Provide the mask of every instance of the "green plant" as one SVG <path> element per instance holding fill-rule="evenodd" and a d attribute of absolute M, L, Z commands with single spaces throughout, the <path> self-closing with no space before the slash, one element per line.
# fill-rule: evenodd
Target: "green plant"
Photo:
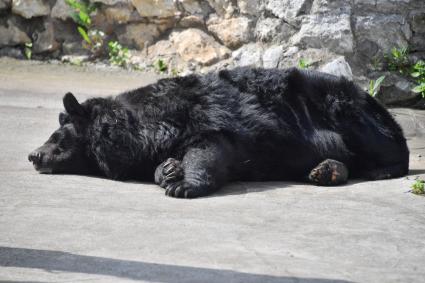
<path fill-rule="evenodd" d="M 397 71 L 401 73 L 402 74 L 407 74 L 410 67 L 410 65 L 408 55 L 408 49 L 407 47 L 404 47 L 400 48 L 392 48 L 390 53 L 384 56 L 387 62 L 388 69 L 391 71 Z"/>
<path fill-rule="evenodd" d="M 88 0 L 65 0 L 66 4 L 74 10 L 74 11 L 71 15 L 72 19 L 80 26 L 84 27 L 86 30 L 90 28 L 92 22 L 91 21 L 91 14 L 96 11 L 97 7 L 97 5 L 89 2 Z"/>
<path fill-rule="evenodd" d="M 303 58 L 301 58 L 300 60 L 299 58 L 298 67 L 302 69 L 307 69 L 312 66 L 312 63 L 309 62 Z"/>
<path fill-rule="evenodd" d="M 425 62 L 421 60 L 413 64 L 412 69 L 411 76 L 415 79 L 418 85 L 412 89 L 413 92 L 421 94 L 424 99 L 425 97 Z"/>
<path fill-rule="evenodd" d="M 83 43 L 83 47 L 91 51 L 91 53 L 97 56 L 101 53 L 102 53 L 102 49 L 104 45 L 104 40 L 105 36 L 104 32 L 96 29 L 93 29 L 88 31 L 88 37 L 89 41 L 88 42 L 85 38 L 85 42 Z"/>
<path fill-rule="evenodd" d="M 165 73 L 168 69 L 168 67 L 166 63 L 161 59 L 157 59 L 157 60 L 154 65 L 154 66 L 157 71 L 157 72 L 161 73 Z"/>
<path fill-rule="evenodd" d="M 385 76 L 380 76 L 379 78 L 375 80 L 371 80 L 369 84 L 369 89 L 368 91 L 371 96 L 374 97 L 379 93 L 381 86 L 381 85 L 385 78 Z"/>
<path fill-rule="evenodd" d="M 412 184 L 411 188 L 412 188 L 411 192 L 414 194 L 421 195 L 425 194 L 425 180 L 417 179 L 414 184 Z"/>
<path fill-rule="evenodd" d="M 376 56 L 372 58 L 371 61 L 372 68 L 375 70 L 380 70 L 381 68 L 381 60 L 379 56 Z"/>
<path fill-rule="evenodd" d="M 91 14 L 96 11 L 97 5 L 89 2 L 88 0 L 65 0 L 66 4 L 74 10 L 71 14 L 71 16 L 74 21 L 78 26 L 77 29 L 79 33 L 83 39 L 83 47 L 87 49 L 95 56 L 99 56 L 102 51 L 102 46 L 103 48 L 105 34 L 102 31 L 92 28 Z"/>
<path fill-rule="evenodd" d="M 115 41 L 111 41 L 108 43 L 109 53 L 109 62 L 113 65 L 119 66 L 122 67 L 128 67 L 129 65 L 129 61 L 130 57 L 129 53 L 128 48 L 123 47 L 119 42 Z"/>
<path fill-rule="evenodd" d="M 178 69 L 174 68 L 172 68 L 171 71 L 171 75 L 174 77 L 178 76 L 180 73 L 180 71 Z"/>
<path fill-rule="evenodd" d="M 424 99 L 425 97 L 425 83 L 423 82 L 421 83 L 412 89 L 412 91 L 416 93 L 420 93 Z"/>
<path fill-rule="evenodd" d="M 31 41 L 30 43 L 25 43 L 24 53 L 26 58 L 29 60 L 31 60 L 32 54 L 32 49 L 33 45 Z"/>

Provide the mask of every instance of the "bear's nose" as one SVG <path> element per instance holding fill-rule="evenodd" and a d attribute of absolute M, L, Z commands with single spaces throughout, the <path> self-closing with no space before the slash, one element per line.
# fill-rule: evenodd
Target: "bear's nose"
<path fill-rule="evenodd" d="M 42 157 L 42 153 L 38 151 L 34 151 L 29 154 L 28 159 L 29 161 L 34 163 L 35 164 L 40 164 L 41 162 Z"/>

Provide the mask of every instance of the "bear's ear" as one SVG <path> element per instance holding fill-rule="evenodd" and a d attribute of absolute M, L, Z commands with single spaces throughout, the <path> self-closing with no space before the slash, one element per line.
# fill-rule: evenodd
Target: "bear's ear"
<path fill-rule="evenodd" d="M 64 107 L 67 113 L 72 116 L 85 116 L 86 113 L 85 112 L 83 108 L 79 103 L 72 93 L 68 92 L 68 94 L 67 92 L 63 98 L 63 101 Z"/>

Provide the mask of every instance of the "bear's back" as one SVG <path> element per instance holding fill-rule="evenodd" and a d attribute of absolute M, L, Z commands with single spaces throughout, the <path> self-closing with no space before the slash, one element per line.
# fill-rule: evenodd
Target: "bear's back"
<path fill-rule="evenodd" d="M 189 128 L 195 132 L 225 131 L 241 135 L 256 136 L 263 134 L 294 135 L 308 137 L 308 132 L 318 128 L 329 130 L 338 126 L 338 119 L 342 115 L 348 117 L 357 115 L 367 103 L 367 97 L 350 82 L 342 78 L 311 71 L 303 71 L 293 68 L 283 70 L 279 69 L 265 69 L 244 67 L 201 75 L 191 75 L 183 77 L 161 79 L 156 83 L 120 95 L 116 98 L 137 113 L 138 117 L 145 123 L 163 121 L 170 123 L 179 128 Z"/>

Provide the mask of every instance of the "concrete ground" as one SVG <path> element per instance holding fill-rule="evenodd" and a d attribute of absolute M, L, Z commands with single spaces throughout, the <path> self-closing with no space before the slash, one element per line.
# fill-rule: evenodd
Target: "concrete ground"
<path fill-rule="evenodd" d="M 319 283 L 342 282 L 425 282 L 425 198 L 409 192 L 411 185 L 418 176 L 425 178 L 425 112 L 402 109 L 393 110 L 405 129 L 411 150 L 411 172 L 407 178 L 371 182 L 353 181 L 344 186 L 327 188 L 289 182 L 249 183 L 236 183 L 225 188 L 218 194 L 206 198 L 185 200 L 166 197 L 163 190 L 155 185 L 130 182 L 124 183 L 99 178 L 67 175 L 43 175 L 36 173 L 27 159 L 27 154 L 42 143 L 58 125 L 57 116 L 62 107 L 61 98 L 66 91 L 73 91 L 81 100 L 90 96 L 107 95 L 155 81 L 156 75 L 49 65 L 0 59 L 0 282 L 160 282 L 164 283 L 185 282 L 296 282 Z"/>

